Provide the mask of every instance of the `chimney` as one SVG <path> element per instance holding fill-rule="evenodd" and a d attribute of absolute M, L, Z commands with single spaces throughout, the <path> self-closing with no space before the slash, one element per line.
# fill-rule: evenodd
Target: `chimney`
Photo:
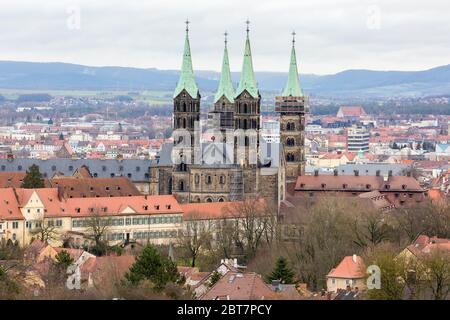
<path fill-rule="evenodd" d="M 319 175 L 319 171 L 320 170 L 316 169 L 314 171 L 314 176 L 318 176 Z"/>
<path fill-rule="evenodd" d="M 357 255 L 355 254 L 353 254 L 352 259 L 355 264 L 357 261 Z"/>

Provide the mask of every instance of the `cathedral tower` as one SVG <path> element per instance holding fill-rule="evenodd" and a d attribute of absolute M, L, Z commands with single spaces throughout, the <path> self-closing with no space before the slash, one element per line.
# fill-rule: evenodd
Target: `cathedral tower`
<path fill-rule="evenodd" d="M 214 109 L 212 113 L 212 117 L 216 117 L 218 121 L 218 126 L 222 133 L 224 139 L 226 132 L 234 129 L 234 101 L 235 93 L 232 82 L 231 77 L 228 54 L 227 45 L 227 32 L 224 33 L 225 39 L 221 75 L 218 88 L 214 98 Z"/>
<path fill-rule="evenodd" d="M 173 119 L 174 137 L 174 147 L 172 157 L 174 165 L 173 170 L 172 190 L 180 201 L 187 199 L 189 190 L 189 172 L 188 165 L 194 162 L 194 155 L 200 140 L 195 135 L 195 124 L 200 121 L 200 94 L 195 79 L 193 70 L 189 38 L 189 31 L 188 27 L 189 21 L 186 21 L 186 32 L 183 56 L 181 71 L 179 80 L 173 95 L 174 103 Z M 184 133 L 175 131 L 178 129 L 183 129 Z"/>
<path fill-rule="evenodd" d="M 298 176 L 304 174 L 305 159 L 304 150 L 304 141 L 305 113 L 308 112 L 308 99 L 304 95 L 300 85 L 296 58 L 295 45 L 295 32 L 293 32 L 293 36 L 289 72 L 287 82 L 281 96 L 276 97 L 275 111 L 280 114 L 280 141 L 283 146 L 286 168 L 286 182 L 295 182 Z"/>
<path fill-rule="evenodd" d="M 249 150 L 256 147 L 256 153 L 258 153 L 259 147 L 260 113 L 260 102 L 261 98 L 254 75 L 251 50 L 249 36 L 249 21 L 247 21 L 247 33 L 244 52 L 244 57 L 240 81 L 235 95 L 234 118 L 234 126 L 235 130 L 241 129 L 245 131 L 250 129 L 257 133 L 255 137 L 245 137 L 244 143 L 246 151 L 244 157 L 239 155 L 239 151 L 235 152 L 235 159 L 239 162 L 246 164 L 254 164 L 254 161 L 257 157 L 257 155 L 251 155 Z M 235 151 L 236 148 L 238 137 L 235 141 Z M 253 161 L 248 158 L 252 157 Z"/>

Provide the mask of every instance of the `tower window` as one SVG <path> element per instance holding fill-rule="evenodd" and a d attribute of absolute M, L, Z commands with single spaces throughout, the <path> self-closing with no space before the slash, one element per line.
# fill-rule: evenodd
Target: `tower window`
<path fill-rule="evenodd" d="M 184 180 L 180 180 L 179 185 L 179 189 L 180 191 L 184 191 Z"/>
<path fill-rule="evenodd" d="M 288 145 L 286 146 L 295 146 L 295 139 L 293 138 L 287 138 L 286 144 Z"/>
<path fill-rule="evenodd" d="M 295 161 L 295 157 L 294 154 L 290 153 L 287 153 L 286 157 L 286 161 L 291 162 Z"/>

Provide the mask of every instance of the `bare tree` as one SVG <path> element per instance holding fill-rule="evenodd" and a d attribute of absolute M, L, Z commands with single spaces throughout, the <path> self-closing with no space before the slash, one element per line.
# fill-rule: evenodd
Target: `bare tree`
<path fill-rule="evenodd" d="M 235 220 L 224 216 L 216 222 L 216 237 L 218 249 L 219 249 L 225 258 L 230 258 L 233 254 L 236 244 L 238 225 L 237 227 L 238 222 Z"/>
<path fill-rule="evenodd" d="M 422 262 L 425 270 L 425 284 L 428 289 L 430 289 L 434 299 L 437 300 L 446 300 L 450 293 L 450 254 L 446 251 L 437 249 L 432 251 L 429 255 L 427 255 L 422 258 Z"/>
<path fill-rule="evenodd" d="M 272 240 L 273 238 L 271 231 L 275 229 L 274 217 L 273 213 L 266 204 L 265 202 L 259 199 L 247 199 L 242 202 L 232 205 L 231 208 L 227 208 L 225 214 L 233 218 L 238 222 L 237 227 L 235 240 L 237 245 L 243 248 L 247 258 L 253 257 L 261 243 L 266 239 Z"/>
<path fill-rule="evenodd" d="M 107 241 L 102 240 L 107 233 L 109 229 L 109 218 L 105 217 L 102 217 L 100 213 L 101 211 L 99 208 L 95 207 L 91 209 L 91 214 L 86 218 L 85 223 L 85 229 L 86 237 L 94 242 L 96 250 L 101 251 L 97 253 L 101 254 L 104 253 L 104 250 L 107 244 Z"/>
<path fill-rule="evenodd" d="M 52 222 L 48 221 L 45 221 L 42 217 L 42 219 L 36 221 L 36 227 L 30 230 L 30 234 L 43 242 L 48 242 L 52 240 L 57 240 L 60 236 L 58 232 L 57 228 Z"/>
<path fill-rule="evenodd" d="M 179 232 L 178 243 L 181 248 L 184 249 L 191 262 L 191 266 L 195 267 L 197 259 L 202 249 L 210 248 L 211 240 L 212 240 L 211 231 L 207 227 L 208 221 L 200 220 L 195 212 L 184 218 L 185 228 Z"/>
<path fill-rule="evenodd" d="M 374 246 L 380 243 L 388 238 L 388 234 L 389 228 L 382 213 L 374 210 L 370 210 L 368 211 L 353 212 L 355 216 L 353 223 L 353 229 L 355 237 L 355 243 L 359 246 L 363 248 L 369 246 Z"/>

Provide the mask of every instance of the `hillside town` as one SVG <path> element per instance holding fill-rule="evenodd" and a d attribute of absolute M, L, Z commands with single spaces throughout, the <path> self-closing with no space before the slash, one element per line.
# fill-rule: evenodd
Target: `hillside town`
<path fill-rule="evenodd" d="M 0 99 L 1 120 L 0 135 L 0 299 L 185 299 L 208 300 L 307 300 L 426 299 L 445 300 L 450 298 L 450 121 L 448 112 L 434 114 L 369 112 L 363 104 L 336 104 L 333 113 L 315 113 L 321 102 L 320 98 L 307 96 L 300 83 L 294 32 L 286 48 L 290 53 L 286 85 L 275 95 L 267 95 L 259 88 L 254 74 L 249 21 L 246 28 L 242 68 L 238 86 L 232 83 L 229 62 L 227 33 L 224 40 L 221 74 L 217 90 L 205 100 L 195 78 L 190 41 L 189 24 L 187 20 L 179 80 L 167 103 L 148 105 L 136 98 L 137 92 L 106 98 L 24 94 L 15 99 Z M 448 106 L 448 97 L 432 97 L 430 103 Z"/>

